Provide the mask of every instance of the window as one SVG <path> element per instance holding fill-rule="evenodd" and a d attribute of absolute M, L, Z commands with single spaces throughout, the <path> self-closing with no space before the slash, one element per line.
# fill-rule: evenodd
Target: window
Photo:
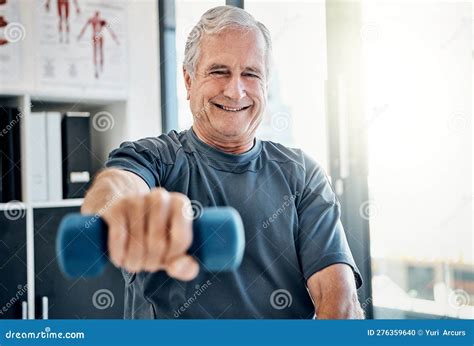
<path fill-rule="evenodd" d="M 473 206 L 472 173 L 471 100 L 472 96 L 471 67 L 472 62 L 471 41 L 472 19 L 470 3 L 385 3 L 367 2 L 363 8 L 363 24 L 361 31 L 365 56 L 368 153 L 370 202 L 360 210 L 361 216 L 370 218 L 374 306 L 406 310 L 421 313 L 473 319 L 474 283 L 472 216 Z"/>
<path fill-rule="evenodd" d="M 471 100 L 472 96 L 472 9 L 469 3 L 411 3 L 366 1 L 362 7 L 362 26 L 355 39 L 363 41 L 366 121 L 362 136 L 368 136 L 368 179 L 370 200 L 358 210 L 360 216 L 370 220 L 371 237 L 373 301 L 374 306 L 436 315 L 467 318 L 474 318 L 474 270 L 472 222 L 473 203 L 472 174 Z M 325 1 L 278 1 L 244 0 L 245 9 L 268 27 L 272 36 L 274 67 L 269 89 L 267 109 L 257 135 L 261 138 L 279 142 L 287 146 L 301 148 L 319 162 L 326 171 L 329 167 L 325 85 L 327 77 L 326 30 Z M 210 0 L 204 1 L 176 0 L 176 32 L 178 113 L 180 130 L 191 127 L 192 121 L 182 76 L 182 63 L 187 35 L 205 11 L 226 2 Z"/>

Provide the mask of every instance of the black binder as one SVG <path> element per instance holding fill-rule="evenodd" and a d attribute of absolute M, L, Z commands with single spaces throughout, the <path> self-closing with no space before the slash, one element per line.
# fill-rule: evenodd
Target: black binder
<path fill-rule="evenodd" d="M 5 107 L 0 107 L 0 140 L 1 162 L 2 175 L 1 180 L 1 202 L 7 202 L 13 200 L 22 200 L 21 179 L 21 155 L 20 132 L 20 128 L 21 114 L 17 108 Z"/>
<path fill-rule="evenodd" d="M 63 169 L 63 198 L 83 198 L 90 183 L 91 173 L 91 149 L 89 113 L 81 112 L 67 112 L 62 119 L 62 147 Z"/>

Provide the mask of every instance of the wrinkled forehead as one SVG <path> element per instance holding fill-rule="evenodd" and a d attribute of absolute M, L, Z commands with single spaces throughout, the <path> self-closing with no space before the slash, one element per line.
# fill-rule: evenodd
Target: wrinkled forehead
<path fill-rule="evenodd" d="M 230 68 L 250 69 L 264 72 L 266 59 L 266 45 L 262 33 L 256 28 L 231 27 L 214 34 L 204 34 L 200 43 L 200 50 L 199 59 L 197 65 L 197 70 L 202 72 L 214 66 L 226 66 Z"/>

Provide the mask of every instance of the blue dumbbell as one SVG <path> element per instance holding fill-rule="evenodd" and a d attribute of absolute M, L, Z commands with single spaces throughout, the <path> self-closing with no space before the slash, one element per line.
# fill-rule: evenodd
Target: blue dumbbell
<path fill-rule="evenodd" d="M 244 228 L 240 216 L 236 210 L 230 207 L 215 207 L 211 208 L 204 208 L 200 216 L 193 221 L 193 242 L 188 253 L 197 258 L 201 265 L 201 269 L 213 272 L 235 270 L 241 264 L 245 246 Z M 108 261 L 107 249 L 108 233 L 108 227 L 104 220 L 96 215 L 85 215 L 77 213 L 65 215 L 61 222 L 56 241 L 56 250 L 60 268 L 65 275 L 71 278 L 80 277 L 92 277 L 100 275 L 103 271 Z"/>

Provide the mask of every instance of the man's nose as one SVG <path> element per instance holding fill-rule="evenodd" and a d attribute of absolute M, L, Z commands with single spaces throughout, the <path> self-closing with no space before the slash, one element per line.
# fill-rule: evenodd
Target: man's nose
<path fill-rule="evenodd" d="M 240 101 L 246 94 L 245 86 L 240 76 L 236 76 L 231 78 L 227 84 L 226 84 L 224 92 L 224 96 L 225 96 L 235 101 Z"/>

